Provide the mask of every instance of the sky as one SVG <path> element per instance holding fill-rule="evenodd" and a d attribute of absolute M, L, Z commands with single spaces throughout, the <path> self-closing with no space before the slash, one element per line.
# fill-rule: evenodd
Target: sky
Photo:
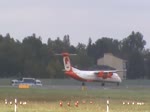
<path fill-rule="evenodd" d="M 46 43 L 48 38 L 54 40 L 58 37 L 63 40 L 64 35 L 70 35 L 70 41 L 72 45 L 77 45 L 79 42 L 87 45 L 89 37 L 92 39 L 93 43 L 97 40 L 103 37 L 107 37 L 120 40 L 129 36 L 132 31 L 139 32 L 143 34 L 143 39 L 147 41 L 146 47 L 150 49 L 150 0 L 0 0 L 0 34 L 5 35 L 8 33 L 15 39 L 22 41 L 24 37 L 31 36 L 34 32 L 37 36 L 41 36 L 44 43 Z"/>

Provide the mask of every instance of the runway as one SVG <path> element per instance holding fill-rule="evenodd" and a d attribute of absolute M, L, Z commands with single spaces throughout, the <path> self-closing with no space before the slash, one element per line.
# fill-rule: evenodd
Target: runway
<path fill-rule="evenodd" d="M 150 88 L 150 80 L 125 80 L 118 86 L 117 87 L 116 83 L 106 83 L 105 86 L 101 86 L 101 82 L 85 82 L 86 86 L 88 90 L 95 90 L 100 89 L 104 90 L 111 89 L 122 89 L 139 88 Z M 41 79 L 43 86 L 41 87 L 36 86 L 32 88 L 52 89 L 65 89 L 63 90 L 70 89 L 76 89 L 78 90 L 82 88 L 82 82 L 77 81 L 72 79 Z M 12 87 L 10 81 L 11 83 L 11 79 L 4 79 L 6 80 L 0 79 L 0 88 L 7 87 Z M 16 85 L 15 87 L 17 87 Z"/>

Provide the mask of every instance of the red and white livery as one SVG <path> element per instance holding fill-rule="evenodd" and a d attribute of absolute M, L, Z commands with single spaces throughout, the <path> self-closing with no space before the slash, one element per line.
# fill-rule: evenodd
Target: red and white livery
<path fill-rule="evenodd" d="M 117 83 L 117 85 L 122 82 L 121 78 L 119 76 L 116 72 L 119 72 L 116 70 L 108 70 L 104 71 L 106 70 L 90 71 L 80 70 L 71 66 L 70 57 L 68 56 L 73 55 L 75 54 L 64 53 L 61 53 L 61 54 L 63 57 L 63 61 L 65 70 L 65 74 L 68 76 L 70 76 L 70 77 L 83 82 L 102 82 L 102 85 L 103 87 L 106 82 Z"/>

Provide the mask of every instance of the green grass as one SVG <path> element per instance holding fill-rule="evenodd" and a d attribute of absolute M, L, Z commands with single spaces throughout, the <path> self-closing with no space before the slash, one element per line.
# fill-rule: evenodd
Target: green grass
<path fill-rule="evenodd" d="M 70 89 L 69 88 L 61 89 L 51 88 L 53 89 L 39 88 L 19 89 L 15 87 L 1 87 L 0 90 L 0 112 L 14 112 L 14 105 L 5 105 L 4 102 L 5 98 L 9 99 L 7 100 L 14 100 L 16 97 L 18 100 L 18 102 L 23 101 L 27 101 L 27 105 L 18 105 L 18 112 L 106 112 L 106 102 L 109 96 L 110 104 L 110 112 L 150 112 L 150 88 L 141 88 L 137 87 L 127 88 L 123 88 L 105 89 L 101 88 L 95 89 L 91 89 L 86 91 L 82 91 L 78 88 Z M 130 102 L 144 102 L 144 105 L 122 105 L 123 101 Z M 63 106 L 61 108 L 59 105 L 60 100 L 61 101 L 63 102 Z M 79 101 L 79 104 L 77 108 L 74 104 L 77 101 Z M 69 108 L 67 105 L 68 101 L 69 103 L 70 101 L 71 105 Z M 90 104 L 91 100 L 94 103 Z M 84 101 L 87 103 L 82 103 Z"/>

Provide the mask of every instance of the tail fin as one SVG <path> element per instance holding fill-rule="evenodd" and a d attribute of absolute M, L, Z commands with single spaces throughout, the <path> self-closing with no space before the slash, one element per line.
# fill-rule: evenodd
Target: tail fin
<path fill-rule="evenodd" d="M 69 54 L 67 53 L 62 53 L 64 65 L 66 71 L 72 71 L 72 67 L 70 61 Z"/>
<path fill-rule="evenodd" d="M 70 57 L 68 56 L 72 55 L 76 55 L 76 54 L 62 53 L 60 54 L 55 54 L 58 55 L 62 55 L 63 56 L 63 60 L 65 71 L 72 71 L 72 67 L 70 61 Z"/>

